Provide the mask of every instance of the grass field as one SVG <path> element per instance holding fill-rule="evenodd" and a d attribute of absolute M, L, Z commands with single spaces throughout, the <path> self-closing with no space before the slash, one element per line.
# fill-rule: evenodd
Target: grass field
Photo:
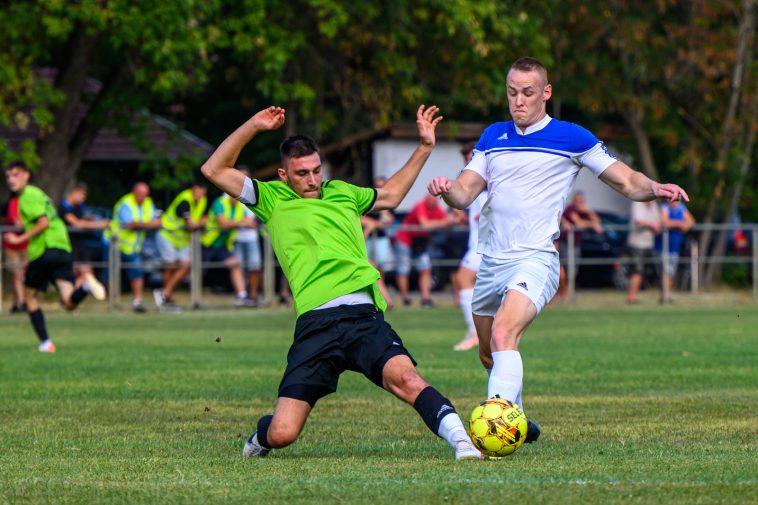
<path fill-rule="evenodd" d="M 528 332 L 521 349 L 525 366 L 525 411 L 543 426 L 543 438 L 504 460 L 455 462 L 447 445 L 429 433 L 414 411 L 355 374 L 344 374 L 338 393 L 320 401 L 297 444 L 259 460 L 242 460 L 239 450 L 260 415 L 271 411 L 293 329 L 292 313 L 219 311 L 137 317 L 118 313 L 49 314 L 48 323 L 59 351 L 53 355 L 39 354 L 27 318 L 0 316 L 0 503 L 529 503 L 693 503 L 758 503 L 758 307 L 732 308 L 630 308 L 595 310 L 559 307 L 546 310 Z M 474 352 L 457 353 L 450 350 L 464 330 L 457 309 L 397 310 L 388 317 L 418 361 L 421 374 L 452 399 L 464 416 L 486 395 L 486 377 Z"/>

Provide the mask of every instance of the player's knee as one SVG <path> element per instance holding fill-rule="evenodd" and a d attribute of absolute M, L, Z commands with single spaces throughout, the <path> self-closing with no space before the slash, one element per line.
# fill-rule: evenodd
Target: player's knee
<path fill-rule="evenodd" d="M 481 362 L 485 369 L 491 369 L 493 365 L 493 363 L 491 355 L 489 351 L 485 351 L 481 349 L 480 348 L 479 354 L 479 358 Z"/>
<path fill-rule="evenodd" d="M 296 426 L 285 423 L 273 423 L 269 428 L 267 434 L 267 440 L 270 447 L 275 448 L 282 448 L 294 443 L 300 433 Z"/>
<path fill-rule="evenodd" d="M 421 377 L 415 369 L 407 369 L 396 375 L 385 380 L 385 388 L 396 396 L 404 399 L 414 397 L 428 385 Z"/>
<path fill-rule="evenodd" d="M 519 333 L 516 329 L 508 326 L 504 326 L 500 327 L 492 328 L 491 339 L 492 350 L 497 351 L 515 349 L 517 348 Z"/>

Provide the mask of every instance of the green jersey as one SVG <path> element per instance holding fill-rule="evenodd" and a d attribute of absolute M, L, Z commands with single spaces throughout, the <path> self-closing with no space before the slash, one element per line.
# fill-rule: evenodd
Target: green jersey
<path fill-rule="evenodd" d="M 71 253 L 71 245 L 64 221 L 57 214 L 55 206 L 52 201 L 42 190 L 35 186 L 27 185 L 22 191 L 19 197 L 19 211 L 25 231 L 32 229 L 39 218 L 45 216 L 48 220 L 48 227 L 41 233 L 29 240 L 28 253 L 28 260 L 32 261 L 38 258 L 48 249 L 60 249 Z"/>
<path fill-rule="evenodd" d="M 258 202 L 250 208 L 267 227 L 275 253 L 290 284 L 294 299 L 295 310 L 298 316 L 340 296 L 366 289 L 380 310 L 386 310 L 386 303 L 375 285 L 380 273 L 368 262 L 364 238 L 359 217 L 373 206 L 376 196 L 376 189 L 362 188 L 337 180 L 322 182 L 320 199 L 302 198 L 283 182 L 267 182 L 253 181 Z"/>

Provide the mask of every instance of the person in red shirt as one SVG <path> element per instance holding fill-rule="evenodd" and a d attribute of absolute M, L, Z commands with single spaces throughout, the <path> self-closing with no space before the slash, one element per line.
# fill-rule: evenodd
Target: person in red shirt
<path fill-rule="evenodd" d="M 28 242 L 26 241 L 19 244 L 10 244 L 3 235 L 2 248 L 3 246 L 3 254 L 7 268 L 13 274 L 13 305 L 11 311 L 13 313 L 18 313 L 25 312 L 25 308 L 24 287 L 23 283 L 27 259 L 27 252 Z M 22 224 L 18 206 L 18 195 L 12 195 L 5 208 L 5 218 L 4 223 L 7 225 L 22 228 Z"/>
<path fill-rule="evenodd" d="M 430 235 L 429 231 L 418 231 L 401 229 L 395 236 L 396 262 L 397 260 L 396 277 L 397 287 L 405 306 L 411 305 L 409 293 L 408 276 L 411 269 L 411 263 L 415 258 L 415 266 L 419 273 L 419 288 L 421 295 L 421 306 L 430 309 L 433 305 L 431 298 L 431 259 L 429 253 Z M 422 201 L 418 202 L 402 221 L 401 227 L 423 227 L 429 230 L 441 229 L 458 224 L 458 219 L 447 213 L 445 209 L 440 205 L 437 197 L 427 195 Z"/>

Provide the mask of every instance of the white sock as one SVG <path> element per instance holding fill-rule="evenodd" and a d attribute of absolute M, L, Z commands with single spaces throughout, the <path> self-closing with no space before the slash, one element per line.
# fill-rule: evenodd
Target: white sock
<path fill-rule="evenodd" d="M 460 305 L 469 333 L 475 334 L 476 331 L 473 319 L 472 308 L 471 309 L 473 294 L 473 287 L 468 289 L 461 289 L 459 292 Z"/>
<path fill-rule="evenodd" d="M 460 418 L 457 413 L 450 413 L 441 419 L 438 431 L 438 435 L 445 440 L 451 447 L 455 448 L 458 443 L 462 441 L 471 441 L 466 431 Z"/>
<path fill-rule="evenodd" d="M 523 377 L 523 366 L 520 354 L 518 351 L 511 350 L 492 352 L 493 365 L 488 384 L 488 397 L 491 398 L 499 394 L 499 397 L 518 404 L 520 400 Z"/>

